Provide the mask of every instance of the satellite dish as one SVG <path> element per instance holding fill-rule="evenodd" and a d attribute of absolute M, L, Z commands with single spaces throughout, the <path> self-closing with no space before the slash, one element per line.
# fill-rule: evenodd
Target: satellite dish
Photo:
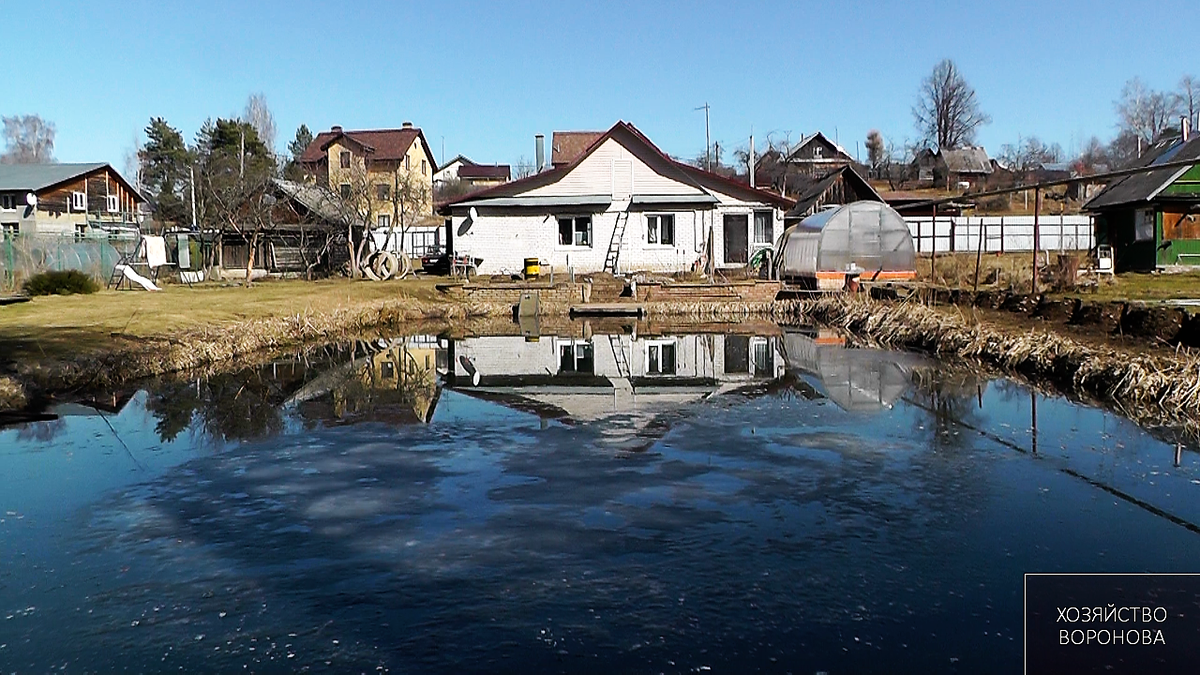
<path fill-rule="evenodd" d="M 478 213 L 476 207 L 470 207 L 468 214 L 469 218 L 473 221 L 478 218 Z"/>
<path fill-rule="evenodd" d="M 35 193 L 29 192 L 26 196 L 26 201 L 28 205 L 32 207 L 37 207 L 38 199 Z"/>

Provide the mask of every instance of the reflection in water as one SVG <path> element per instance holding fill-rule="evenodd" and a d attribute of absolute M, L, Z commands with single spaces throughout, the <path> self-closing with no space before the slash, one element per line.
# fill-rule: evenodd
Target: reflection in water
<path fill-rule="evenodd" d="M 816 377 L 825 395 L 843 410 L 868 413 L 891 408 L 912 385 L 913 372 L 922 365 L 928 365 L 923 359 L 907 353 L 863 348 L 847 349 L 845 336 L 828 329 L 812 329 L 805 331 L 788 331 L 782 338 L 788 366 Z"/>
<path fill-rule="evenodd" d="M 478 337 L 427 336 L 348 342 L 218 375 L 192 374 L 101 405 L 55 407 L 56 420 L 0 433 L 0 534 L 10 555 L 0 556 L 0 662 L 6 671 L 413 672 L 880 672 L 1013 672 L 1021 660 L 1021 573 L 1028 571 L 1184 570 L 1200 553 L 1200 491 L 1195 461 L 1117 417 L 1039 395 L 1035 440 L 1029 390 L 909 356 L 852 348 L 816 331 L 761 330 L 758 334 L 675 334 L 639 325 L 622 330 Z"/>

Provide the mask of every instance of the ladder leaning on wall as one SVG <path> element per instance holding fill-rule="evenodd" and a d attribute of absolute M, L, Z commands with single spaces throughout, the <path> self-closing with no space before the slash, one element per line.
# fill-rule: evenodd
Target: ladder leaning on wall
<path fill-rule="evenodd" d="M 603 269 L 611 274 L 616 275 L 618 270 L 619 257 L 622 241 L 629 217 L 629 211 L 627 209 L 618 213 L 606 256 Z"/>

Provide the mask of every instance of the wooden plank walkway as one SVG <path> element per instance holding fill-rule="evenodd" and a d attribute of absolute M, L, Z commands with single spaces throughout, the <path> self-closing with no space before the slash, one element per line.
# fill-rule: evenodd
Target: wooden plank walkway
<path fill-rule="evenodd" d="M 587 303 L 570 306 L 570 316 L 633 316 L 640 317 L 645 315 L 644 305 L 633 303 Z"/>

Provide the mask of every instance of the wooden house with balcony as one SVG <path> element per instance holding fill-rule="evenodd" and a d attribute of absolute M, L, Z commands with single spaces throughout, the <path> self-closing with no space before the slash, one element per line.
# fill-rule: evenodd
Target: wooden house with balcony
<path fill-rule="evenodd" d="M 77 163 L 73 164 L 0 164 L 0 235 L 7 237 L 22 235 L 59 236 L 82 238 L 98 236 L 136 238 L 140 219 L 139 207 L 145 200 L 134 187 L 107 163 Z"/>

